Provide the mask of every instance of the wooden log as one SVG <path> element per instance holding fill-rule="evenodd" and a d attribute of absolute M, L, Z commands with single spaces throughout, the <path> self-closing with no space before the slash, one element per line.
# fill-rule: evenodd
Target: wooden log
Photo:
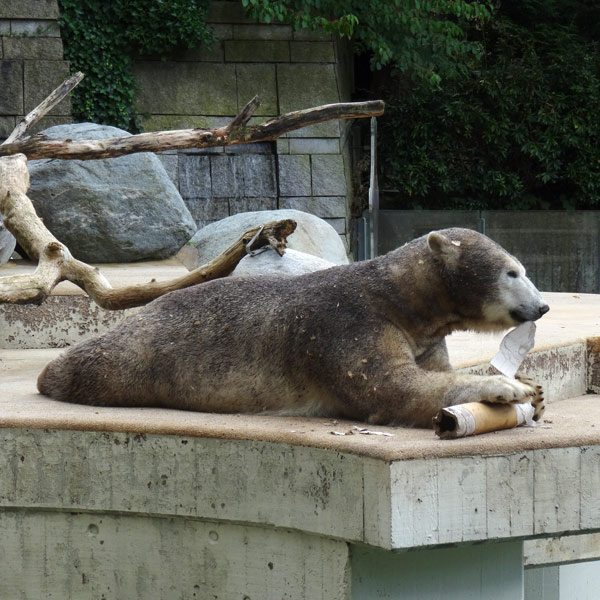
<path fill-rule="evenodd" d="M 258 99 L 253 99 L 231 123 L 224 127 L 213 129 L 192 129 L 151 132 L 124 137 L 95 140 L 67 140 L 51 139 L 41 134 L 0 146 L 0 157 L 22 153 L 29 159 L 51 158 L 84 160 L 110 158 L 138 152 L 153 152 L 176 149 L 213 147 L 274 140 L 288 132 L 310 125 L 333 119 L 363 118 L 381 115 L 384 110 L 384 101 L 375 101 L 331 104 L 288 113 L 257 125 L 250 126 L 246 124 L 258 104 Z"/>
<path fill-rule="evenodd" d="M 21 154 L 0 159 L 0 212 L 3 217 L 4 226 L 13 234 L 21 246 L 32 260 L 37 260 L 42 253 L 45 246 L 52 242 L 60 243 L 45 226 L 36 213 L 32 203 L 26 194 L 29 187 L 29 176 L 26 157 Z"/>
<path fill-rule="evenodd" d="M 84 77 L 83 73 L 78 72 L 66 80 L 58 87 L 41 103 L 23 118 L 5 141 L 0 145 L 11 144 L 16 142 L 21 139 L 29 128 L 37 122 L 71 92 L 81 81 Z"/>

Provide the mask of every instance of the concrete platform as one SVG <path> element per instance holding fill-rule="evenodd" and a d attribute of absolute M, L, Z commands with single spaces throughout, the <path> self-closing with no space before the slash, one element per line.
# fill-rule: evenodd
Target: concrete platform
<path fill-rule="evenodd" d="M 40 306 L 30 305 L 0 305 L 0 348 L 28 349 L 62 347 L 73 344 L 92 335 L 106 332 L 126 316 L 138 309 L 115 311 L 104 310 L 91 301 L 80 288 L 70 282 L 66 281 L 58 284 L 54 289 L 50 297 Z M 154 278 L 161 282 L 186 274 L 188 270 L 174 258 L 169 260 L 126 264 L 96 264 L 114 288 L 147 282 Z M 0 267 L 0 276 L 5 276 L 32 273 L 37 266 L 29 261 L 11 261 Z"/>
<path fill-rule="evenodd" d="M 550 403 L 541 426 L 533 428 L 524 427 L 450 441 L 439 440 L 431 430 L 377 426 L 370 428 L 387 435 L 359 434 L 353 427 L 365 427 L 364 423 L 327 419 L 216 414 L 152 408 L 135 409 L 85 406 L 54 401 L 39 394 L 35 387 L 36 377 L 47 362 L 59 354 L 61 350 L 1 350 L 0 355 L 0 426 L 4 427 L 90 431 L 109 431 L 141 434 L 172 435 L 222 439 L 260 441 L 306 446 L 389 461 L 440 458 L 508 453 L 518 450 L 530 450 L 600 444 L 600 396 L 584 395 Z M 334 432 L 349 434 L 337 436 Z"/>
<path fill-rule="evenodd" d="M 588 560 L 599 555 L 593 548 L 600 526 L 600 396 L 585 394 L 599 385 L 600 296 L 547 293 L 551 311 L 539 322 L 536 346 L 524 369 L 546 385 L 550 402 L 542 425 L 535 428 L 521 428 L 460 440 L 438 440 L 430 430 L 372 427 L 380 435 L 359 433 L 348 421 L 209 414 L 155 409 L 122 409 L 79 406 L 48 400 L 35 392 L 36 374 L 60 349 L 0 349 L 0 530 L 0 597 L 123 598 L 328 598 L 493 598 L 501 600 L 522 597 L 525 577 L 523 554 L 531 567 Z M 485 373 L 502 337 L 460 333 L 448 340 L 454 366 Z"/>

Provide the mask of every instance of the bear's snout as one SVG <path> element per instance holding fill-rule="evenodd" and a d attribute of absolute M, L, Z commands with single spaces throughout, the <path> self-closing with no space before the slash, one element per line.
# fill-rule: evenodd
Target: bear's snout
<path fill-rule="evenodd" d="M 536 321 L 549 311 L 549 307 L 546 303 L 541 305 L 533 306 L 521 305 L 516 309 L 510 311 L 510 316 L 515 322 L 522 323 L 528 321 Z"/>

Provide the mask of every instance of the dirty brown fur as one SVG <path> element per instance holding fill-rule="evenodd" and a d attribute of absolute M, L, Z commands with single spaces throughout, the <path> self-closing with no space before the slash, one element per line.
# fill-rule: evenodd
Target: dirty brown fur
<path fill-rule="evenodd" d="M 539 293 L 527 279 L 520 263 L 488 238 L 471 230 L 451 229 L 426 235 L 384 256 L 297 277 L 224 278 L 162 296 L 106 334 L 78 344 L 47 365 L 38 380 L 39 392 L 60 400 L 96 405 L 168 407 L 201 411 L 344 417 L 379 424 L 400 424 L 430 427 L 432 418 L 443 406 L 473 401 L 508 402 L 531 400 L 539 392 L 533 382 L 499 376 L 480 376 L 452 372 L 444 338 L 454 330 L 498 331 L 542 316 L 548 309 Z"/>

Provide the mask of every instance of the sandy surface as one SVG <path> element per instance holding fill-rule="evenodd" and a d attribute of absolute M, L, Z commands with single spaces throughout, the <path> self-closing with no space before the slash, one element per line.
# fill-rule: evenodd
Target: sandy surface
<path fill-rule="evenodd" d="M 0 350 L 0 427 L 7 427 L 118 431 L 280 442 L 325 448 L 389 460 L 519 452 L 530 449 L 600 444 L 600 396 L 586 396 L 553 403 L 548 407 L 543 425 L 535 428 L 520 428 L 459 440 L 441 441 L 429 430 L 376 427 L 371 429 L 392 434 L 388 436 L 361 434 L 352 428 L 356 423 L 318 419 L 211 414 L 159 409 L 137 409 L 88 407 L 53 401 L 38 394 L 35 385 L 38 373 L 61 350 Z M 587 294 L 567 294 L 549 293 L 544 295 L 552 310 L 538 322 L 535 351 L 568 344 L 600 335 L 600 296 Z M 487 362 L 496 353 L 503 334 L 485 335 L 459 332 L 449 337 L 448 343 L 452 364 L 458 367 Z M 113 285 L 146 281 L 152 278 L 165 279 L 185 273 L 186 269 L 173 260 L 133 265 L 102 266 L 102 271 Z M 80 293 L 77 287 L 61 283 L 60 294 Z M 2 269 L 4 275 L 33 267 L 13 265 Z M 332 432 L 352 432 L 352 435 L 336 435 Z"/>
<path fill-rule="evenodd" d="M 38 394 L 35 387 L 37 375 L 45 363 L 58 354 L 59 350 L 2 350 L 0 354 L 0 427 L 89 430 L 94 431 L 112 431 L 266 441 L 324 448 L 388 460 L 513 453 L 536 448 L 549 448 L 600 444 L 600 396 L 590 395 L 553 403 L 548 407 L 542 425 L 534 428 L 524 427 L 457 440 L 439 440 L 431 430 L 381 427 L 370 427 L 375 431 L 393 434 L 389 436 L 360 434 L 352 426 L 367 427 L 363 424 L 340 420 L 212 414 L 160 409 L 90 407 L 54 401 Z M 332 432 L 353 433 L 341 437 Z"/>

